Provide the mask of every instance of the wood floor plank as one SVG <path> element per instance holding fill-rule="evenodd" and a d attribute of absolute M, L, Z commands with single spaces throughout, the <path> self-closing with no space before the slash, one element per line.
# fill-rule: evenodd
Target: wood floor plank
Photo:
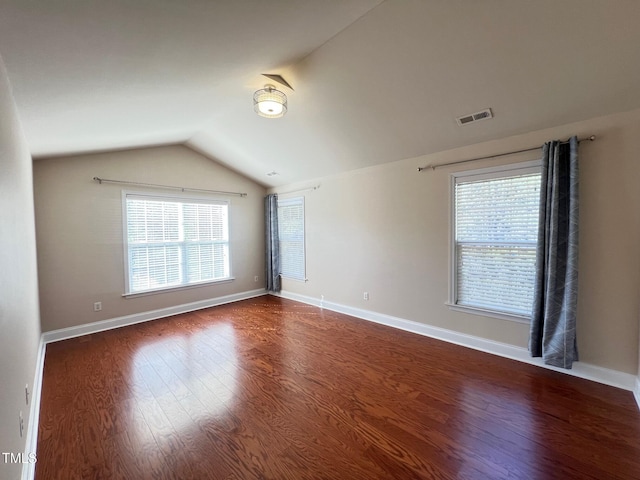
<path fill-rule="evenodd" d="M 36 480 L 115 479 L 316 480 L 435 479 L 640 479 L 640 415 L 632 393 L 279 298 L 267 296 L 50 344 L 45 356 L 36 471 Z"/>

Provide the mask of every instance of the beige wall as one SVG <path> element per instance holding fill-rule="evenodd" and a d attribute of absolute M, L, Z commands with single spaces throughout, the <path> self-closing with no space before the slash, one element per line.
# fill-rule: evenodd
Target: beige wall
<path fill-rule="evenodd" d="M 415 168 L 432 163 L 453 161 L 540 145 L 550 139 L 596 134 L 597 140 L 580 146 L 581 184 L 581 209 L 578 338 L 581 361 L 634 374 L 638 368 L 638 317 L 640 282 L 640 207 L 640 110 L 596 119 L 357 171 L 304 184 L 290 185 L 273 190 L 282 192 L 319 183 L 320 189 L 305 193 L 306 223 L 307 283 L 284 280 L 283 290 L 337 303 L 382 313 L 522 347 L 527 345 L 529 325 L 452 311 L 445 304 L 448 298 L 450 209 L 449 174 L 453 171 L 534 159 L 539 153 L 534 152 L 418 173 Z M 363 291 L 370 292 L 370 301 L 363 300 Z"/>
<path fill-rule="evenodd" d="M 0 373 L 0 452 L 21 453 L 25 448 L 25 437 L 20 438 L 18 425 L 19 411 L 23 411 L 26 428 L 29 420 L 29 408 L 25 400 L 25 384 L 32 392 L 40 334 L 38 302 L 35 230 L 32 182 L 32 163 L 14 103 L 3 62 L 0 57 Z M 0 457 L 0 479 L 20 479 L 21 464 L 7 464 Z"/>
<path fill-rule="evenodd" d="M 548 139 L 597 134 L 598 141 L 581 145 L 581 229 L 578 337 L 581 361 L 630 373 L 638 371 L 638 318 L 640 283 L 640 258 L 636 252 L 640 241 L 640 167 L 636 156 L 640 149 L 640 110 L 438 153 L 330 177 L 303 185 L 289 185 L 275 190 L 284 191 L 320 183 L 322 188 L 306 194 L 307 282 L 283 281 L 287 291 L 391 315 L 522 347 L 527 345 L 528 325 L 451 311 L 445 305 L 448 296 L 449 210 L 449 173 L 465 167 L 452 167 L 416 173 L 417 166 L 501 152 L 542 143 Z M 34 171 L 42 316 L 45 331 L 251 290 L 263 286 L 262 187 L 181 146 L 37 160 Z M 124 300 L 121 186 L 94 184 L 92 176 L 248 192 L 249 198 L 231 198 L 234 283 Z M 535 152 L 474 163 L 472 168 L 534 159 Z M 94 301 L 103 301 L 103 312 L 91 311 Z M 363 291 L 371 293 L 369 302 L 362 299 Z M 254 274 L 261 276 L 258 285 L 253 280 Z"/>
<path fill-rule="evenodd" d="M 263 288 L 264 269 L 263 208 L 264 188 L 183 146 L 153 148 L 39 160 L 34 162 L 34 177 L 42 323 L 43 332 L 53 330 Z M 230 241 L 233 281 L 171 292 L 123 299 L 125 285 L 122 210 L 122 190 L 144 191 L 144 188 L 109 184 L 98 184 L 91 179 L 95 176 L 106 178 L 167 185 L 248 193 L 247 197 L 218 197 L 230 200 Z M 93 302 L 102 301 L 102 312 L 93 312 Z M 150 189 L 156 193 L 164 190 Z M 259 282 L 253 280 L 258 274 Z"/>

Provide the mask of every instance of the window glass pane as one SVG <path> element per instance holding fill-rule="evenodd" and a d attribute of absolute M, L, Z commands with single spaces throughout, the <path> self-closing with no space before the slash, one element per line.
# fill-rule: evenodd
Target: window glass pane
<path fill-rule="evenodd" d="M 163 203 L 163 240 L 174 242 L 180 240 L 180 226 L 179 224 L 180 220 L 179 216 L 180 210 L 180 204 L 176 203 Z"/>
<path fill-rule="evenodd" d="M 459 183 L 456 187 L 456 237 L 458 241 L 533 242 L 537 241 L 537 232 L 540 174 L 487 180 L 477 182 Z"/>
<path fill-rule="evenodd" d="M 228 245 L 217 243 L 210 243 L 206 244 L 190 244 L 186 246 L 187 258 L 187 269 L 189 282 L 197 282 L 209 280 L 225 278 L 229 276 Z"/>
<path fill-rule="evenodd" d="M 162 202 L 147 202 L 145 211 L 146 241 L 149 242 L 162 242 L 164 239 L 164 227 L 163 206 Z"/>
<path fill-rule="evenodd" d="M 190 204 L 185 204 L 183 208 L 184 214 L 184 228 L 186 240 L 227 240 L 228 235 L 227 218 L 227 205 Z"/>
<path fill-rule="evenodd" d="M 535 263 L 536 251 L 535 247 L 474 246 L 460 245 L 458 249 L 458 304 L 472 306 L 527 315 L 531 313 L 535 275 Z"/>
<path fill-rule="evenodd" d="M 145 217 L 146 219 L 145 210 L 146 212 L 145 202 L 137 200 L 127 200 L 127 223 L 128 243 L 146 242 L 146 226 Z"/>
<path fill-rule="evenodd" d="M 181 283 L 180 274 L 180 254 L 178 246 L 147 246 L 143 245 L 130 248 L 129 268 L 130 276 L 130 291 L 136 292 L 173 285 L 177 285 Z"/>
<path fill-rule="evenodd" d="M 214 272 L 213 278 L 224 278 L 229 276 L 229 258 L 228 251 L 229 247 L 228 244 L 221 243 L 213 244 Z"/>
<path fill-rule="evenodd" d="M 185 240 L 197 240 L 199 231 L 198 224 L 197 205 L 193 204 L 184 204 L 183 207 L 183 226 L 184 236 Z"/>

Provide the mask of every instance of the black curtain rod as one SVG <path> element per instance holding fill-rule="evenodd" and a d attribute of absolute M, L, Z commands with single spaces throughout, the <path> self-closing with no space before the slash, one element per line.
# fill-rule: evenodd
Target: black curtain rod
<path fill-rule="evenodd" d="M 429 169 L 434 170 L 441 167 L 458 164 L 500 157 L 510 155 L 537 150 L 541 148 L 541 146 L 529 148 L 492 155 L 451 162 L 439 164 L 432 165 L 428 165 L 423 167 L 418 167 L 417 171 L 420 172 Z M 579 143 L 585 141 L 594 141 L 596 138 L 595 134 L 591 136 L 578 140 Z M 567 140 L 560 143 L 568 143 L 570 140 Z"/>

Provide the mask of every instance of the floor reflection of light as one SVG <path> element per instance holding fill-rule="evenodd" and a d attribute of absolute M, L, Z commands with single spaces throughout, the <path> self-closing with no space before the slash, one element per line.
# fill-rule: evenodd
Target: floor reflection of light
<path fill-rule="evenodd" d="M 214 418 L 225 414 L 228 408 L 233 404 L 237 385 L 238 367 L 235 333 L 231 324 L 217 324 L 198 331 L 158 338 L 158 341 L 148 342 L 136 351 L 132 365 L 132 388 L 133 398 L 131 415 L 135 418 L 140 412 L 145 418 L 164 404 L 175 401 L 179 406 L 174 405 L 170 408 L 183 408 L 187 415 L 173 415 L 166 410 L 165 415 L 177 430 L 191 427 L 195 419 L 191 417 L 196 411 L 200 421 L 203 416 Z M 144 437 L 150 434 L 149 430 L 142 425 L 138 434 Z M 198 405 L 194 409 L 194 401 Z"/>

